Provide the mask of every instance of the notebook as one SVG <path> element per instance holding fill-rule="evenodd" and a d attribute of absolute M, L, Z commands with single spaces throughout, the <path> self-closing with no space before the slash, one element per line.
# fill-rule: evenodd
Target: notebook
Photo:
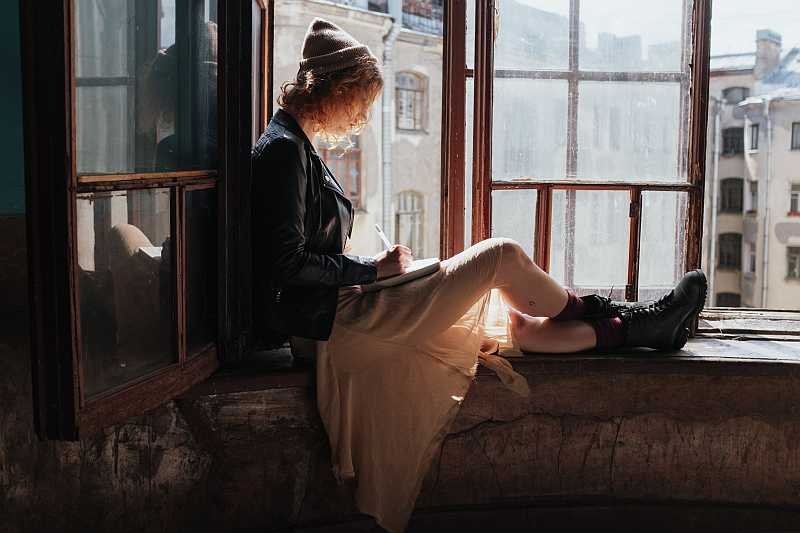
<path fill-rule="evenodd" d="M 411 263 L 406 271 L 402 274 L 383 279 L 369 284 L 362 284 L 361 288 L 363 292 L 374 292 L 386 288 L 403 284 L 437 272 L 440 267 L 440 261 L 438 258 L 417 259 Z"/>

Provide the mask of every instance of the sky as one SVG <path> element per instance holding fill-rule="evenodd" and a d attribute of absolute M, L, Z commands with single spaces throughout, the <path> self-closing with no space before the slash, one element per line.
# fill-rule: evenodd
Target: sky
<path fill-rule="evenodd" d="M 755 33 L 757 29 L 768 28 L 782 34 L 784 50 L 800 45 L 800 0 L 714 0 L 712 19 L 712 55 L 755 51 Z M 598 32 L 610 32 L 620 36 L 641 34 L 645 51 L 650 44 L 679 39 L 682 0 L 582 0 L 580 5 L 582 22 L 586 32 L 589 47 L 595 47 Z M 566 15 L 568 11 L 569 0 L 517 0 L 537 8 Z"/>
<path fill-rule="evenodd" d="M 755 32 L 759 29 L 767 28 L 775 30 L 783 36 L 783 47 L 785 51 L 800 44 L 800 0 L 715 0 L 713 4 L 712 23 L 712 55 L 729 53 L 753 51 L 755 47 Z"/>

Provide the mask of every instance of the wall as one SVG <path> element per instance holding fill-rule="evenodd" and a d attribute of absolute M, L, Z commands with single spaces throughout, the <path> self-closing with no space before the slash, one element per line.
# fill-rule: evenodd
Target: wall
<path fill-rule="evenodd" d="M 769 190 L 770 207 L 769 279 L 767 305 L 772 308 L 785 309 L 800 309 L 800 280 L 787 279 L 787 246 L 800 246 L 800 220 L 795 216 L 788 216 L 791 185 L 800 183 L 800 151 L 790 150 L 792 122 L 800 122 L 800 104 L 796 101 L 778 101 L 772 103 L 770 109 L 774 129 L 771 165 L 773 169 Z"/>
<path fill-rule="evenodd" d="M 24 326 L 26 290 L 25 275 L 25 247 L 20 245 L 25 239 L 24 203 L 23 146 L 21 123 L 22 117 L 19 18 L 19 4 L 15 0 L 6 5 L 0 21 L 0 63 L 2 70 L 0 77 L 0 159 L 3 163 L 3 169 L 0 173 L 0 292 L 4 301 L 0 309 L 0 332 L 18 330 L 19 326 Z"/>

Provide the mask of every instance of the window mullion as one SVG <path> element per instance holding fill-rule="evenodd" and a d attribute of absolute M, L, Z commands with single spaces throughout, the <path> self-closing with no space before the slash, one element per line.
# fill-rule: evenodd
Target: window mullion
<path fill-rule="evenodd" d="M 578 136 L 577 132 L 578 120 L 579 88 L 579 54 L 580 22 L 580 0 L 570 0 L 569 37 L 569 63 L 567 127 L 566 174 L 566 179 L 573 179 L 577 177 Z M 564 285 L 570 287 L 574 285 L 574 263 L 571 259 L 575 254 L 575 223 L 576 191 L 571 189 L 566 192 L 565 221 L 566 227 L 564 249 L 565 258 L 564 265 Z M 552 221 L 548 226 L 552 227 Z"/>
<path fill-rule="evenodd" d="M 476 4 L 476 47 L 474 92 L 473 163 L 473 171 L 472 242 L 476 243 L 490 236 L 491 228 L 491 192 L 492 170 L 492 117 L 494 50 L 494 26 L 495 0 L 487 0 Z"/>
<path fill-rule="evenodd" d="M 442 175 L 441 179 L 440 234 L 440 257 L 449 257 L 461 251 L 464 245 L 465 207 L 465 147 L 466 77 L 466 2 L 475 0 L 450 0 L 445 7 L 445 28 L 443 88 L 441 161 Z"/>
<path fill-rule="evenodd" d="M 628 281 L 625 293 L 626 300 L 631 301 L 638 301 L 640 252 L 641 248 L 641 232 L 643 208 L 641 187 L 631 187 L 630 192 L 629 231 L 628 277 Z"/>
<path fill-rule="evenodd" d="M 691 105 L 689 137 L 687 142 L 688 156 L 688 179 L 696 187 L 689 192 L 687 220 L 686 270 L 700 268 L 702 256 L 703 212 L 707 122 L 709 79 L 711 12 L 710 0 L 694 0 L 692 16 L 692 77 L 690 101 Z"/>

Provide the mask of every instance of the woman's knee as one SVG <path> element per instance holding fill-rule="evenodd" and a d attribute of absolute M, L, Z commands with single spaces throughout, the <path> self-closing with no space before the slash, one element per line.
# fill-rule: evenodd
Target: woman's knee
<path fill-rule="evenodd" d="M 496 237 L 486 240 L 490 242 L 492 247 L 496 247 L 500 249 L 501 253 L 504 258 L 516 258 L 523 257 L 528 258 L 528 257 L 525 251 L 519 243 L 513 239 L 502 237 Z"/>
<path fill-rule="evenodd" d="M 534 264 L 531 258 L 518 242 L 509 238 L 494 238 L 494 245 L 498 247 L 500 251 L 501 261 L 501 266 L 510 266 L 516 268 L 523 266 L 527 267 Z"/>

